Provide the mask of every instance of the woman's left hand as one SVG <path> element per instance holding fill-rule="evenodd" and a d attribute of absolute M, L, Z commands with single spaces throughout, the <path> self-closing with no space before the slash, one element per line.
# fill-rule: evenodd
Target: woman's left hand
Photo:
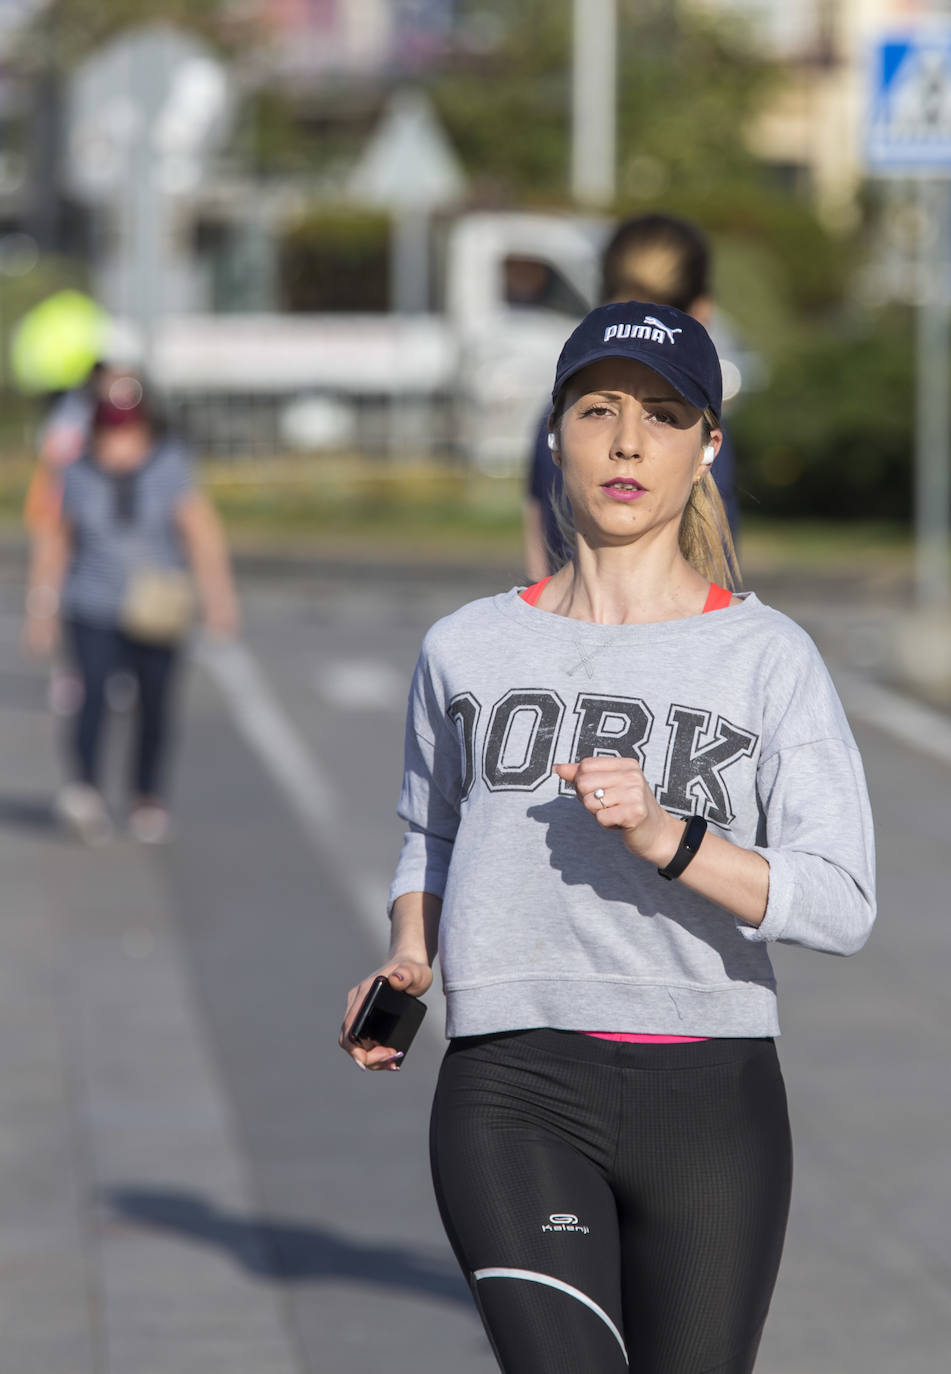
<path fill-rule="evenodd" d="M 40 658 L 50 657 L 60 638 L 60 630 L 58 616 L 32 616 L 28 614 L 25 619 L 21 635 L 21 645 L 28 656 Z"/>
<path fill-rule="evenodd" d="M 577 763 L 555 765 L 554 772 L 567 782 L 574 785 L 578 798 L 604 829 L 620 831 L 625 846 L 634 854 L 660 867 L 668 863 L 678 848 L 683 832 L 683 821 L 664 810 L 659 804 L 638 763 L 634 759 L 611 757 L 587 757 Z"/>

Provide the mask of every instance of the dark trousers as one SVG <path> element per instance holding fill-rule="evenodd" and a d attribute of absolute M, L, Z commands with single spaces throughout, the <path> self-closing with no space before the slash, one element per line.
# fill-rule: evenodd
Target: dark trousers
<path fill-rule="evenodd" d="M 70 746 L 71 761 L 78 778 L 89 785 L 99 786 L 102 737 L 106 706 L 106 686 L 111 675 L 123 670 L 131 672 L 138 686 L 137 716 L 132 766 L 132 785 L 136 795 L 154 797 L 161 794 L 169 737 L 169 708 L 178 646 L 153 645 L 133 640 L 116 628 L 71 620 L 64 625 L 64 638 L 83 683 L 83 703 L 71 727 Z"/>
<path fill-rule="evenodd" d="M 785 1094 L 774 1045 L 769 1039 L 715 1039 L 693 1044 L 647 1045 L 606 1042 L 565 1031 L 537 1030 L 453 1041 L 441 1068 L 432 1117 L 432 1161 L 437 1197 L 447 1234 L 471 1288 L 501 1369 L 512 1374 L 750 1374 L 780 1261 L 790 1195 L 791 1153 Z"/>

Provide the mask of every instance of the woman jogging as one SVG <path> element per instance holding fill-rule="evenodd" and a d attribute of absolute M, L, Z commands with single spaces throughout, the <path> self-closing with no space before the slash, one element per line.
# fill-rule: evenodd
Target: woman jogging
<path fill-rule="evenodd" d="M 124 377 L 94 409 L 84 455 L 65 471 L 59 516 L 38 530 L 34 541 L 26 605 L 25 646 L 34 653 L 49 653 L 60 639 L 82 685 L 81 701 L 70 727 L 67 761 L 71 778 L 58 797 L 59 817 L 87 843 L 98 844 L 109 838 L 113 826 L 100 788 L 107 684 L 120 669 L 132 674 L 137 684 L 138 708 L 131 782 L 130 832 L 143 843 L 161 843 L 167 836 L 166 771 L 173 686 L 181 647 L 192 621 L 188 566 L 195 574 L 208 628 L 223 635 L 236 632 L 238 612 L 220 521 L 206 497 L 196 488 L 188 459 L 178 442 L 157 435 L 137 381 Z"/>
<path fill-rule="evenodd" d="M 401 811 L 409 827 L 392 889 L 390 957 L 378 972 L 414 995 L 429 988 L 438 932 L 451 1038 L 436 1090 L 431 1132 L 433 1179 L 447 1234 L 472 1290 L 501 1369 L 511 1374 L 747 1374 L 753 1367 L 780 1260 L 789 1202 L 791 1154 L 784 1088 L 773 1041 L 779 1027 L 768 942 L 779 939 L 842 955 L 861 948 L 874 918 L 873 831 L 860 758 L 827 672 L 807 635 L 752 594 L 730 595 L 726 523 L 709 474 L 720 440 L 720 365 L 704 327 L 672 307 L 626 302 L 594 309 L 568 339 L 556 368 L 550 434 L 576 528 L 573 559 L 547 581 L 464 606 L 428 632 L 411 690 Z M 345 1038 L 370 979 L 352 990 L 340 1042 L 364 1069 L 398 1068 L 386 1045 L 363 1050 Z"/>

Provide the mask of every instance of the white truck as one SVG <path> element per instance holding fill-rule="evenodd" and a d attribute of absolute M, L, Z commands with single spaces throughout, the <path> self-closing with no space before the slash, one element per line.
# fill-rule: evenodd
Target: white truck
<path fill-rule="evenodd" d="M 191 314 L 163 318 L 156 328 L 150 360 L 155 383 L 176 403 L 202 447 L 232 451 L 250 435 L 285 448 L 382 448 L 407 453 L 452 449 L 482 470 L 504 475 L 524 463 L 533 430 L 548 393 L 559 349 L 576 321 L 597 300 L 599 251 L 607 229 L 605 221 L 577 216 L 522 213 L 468 213 L 449 226 L 444 256 L 443 312 L 420 314 Z M 726 364 L 729 391 L 738 389 L 735 363 Z"/>
<path fill-rule="evenodd" d="M 575 322 L 595 299 L 598 250 L 604 227 L 594 220 L 538 214 L 475 213 L 462 215 L 449 227 L 444 254 L 443 312 L 414 314 L 190 314 L 164 317 L 156 325 L 150 360 L 154 382 L 183 412 L 200 442 L 213 448 L 274 427 L 276 441 L 290 447 L 386 447 L 410 452 L 450 446 L 481 468 L 502 473 L 523 461 L 531 430 L 548 389 L 559 348 Z"/>

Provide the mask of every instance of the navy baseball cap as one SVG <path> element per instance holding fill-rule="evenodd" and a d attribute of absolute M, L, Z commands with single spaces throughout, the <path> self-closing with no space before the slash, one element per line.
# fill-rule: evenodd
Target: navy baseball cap
<path fill-rule="evenodd" d="M 697 320 L 674 307 L 633 301 L 598 306 L 584 318 L 565 343 L 558 360 L 552 395 L 555 404 L 564 384 L 575 374 L 590 364 L 611 357 L 631 358 L 645 364 L 671 384 L 682 397 L 699 410 L 710 409 L 719 420 L 722 403 L 722 376 L 719 358 L 709 334 Z"/>

